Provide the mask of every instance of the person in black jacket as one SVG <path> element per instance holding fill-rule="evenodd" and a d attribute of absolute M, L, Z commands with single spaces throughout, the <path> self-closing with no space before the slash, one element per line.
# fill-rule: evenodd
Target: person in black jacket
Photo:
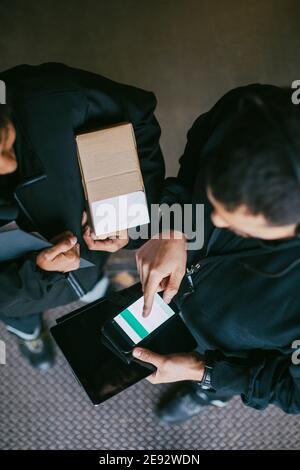
<path fill-rule="evenodd" d="M 10 331 L 18 336 L 21 350 L 34 366 L 45 369 L 53 363 L 51 352 L 42 331 L 41 314 L 44 310 L 60 306 L 87 296 L 91 291 L 99 295 L 104 264 L 109 253 L 126 246 L 133 248 L 136 242 L 130 241 L 128 235 L 112 240 L 94 241 L 86 222 L 84 192 L 82 186 L 74 135 L 79 132 L 125 122 L 131 122 L 134 128 L 140 162 L 148 203 L 157 202 L 164 177 L 164 164 L 159 144 L 160 128 L 153 114 L 157 102 L 153 93 L 115 82 L 92 73 L 71 68 L 61 64 L 49 63 L 38 66 L 21 65 L 0 74 L 0 78 L 6 85 L 7 105 L 1 105 L 0 116 L 0 222 L 2 226 L 14 219 L 23 230 L 39 233 L 48 240 L 53 240 L 54 247 L 38 253 L 31 253 L 23 258 L 0 264 L 0 317 Z M 80 256 L 92 262 L 96 266 L 78 270 Z"/>
<path fill-rule="evenodd" d="M 300 213 L 300 108 L 292 103 L 290 91 L 273 86 L 256 84 L 234 89 L 221 98 L 211 110 L 197 119 L 188 134 L 188 141 L 177 178 L 168 179 L 162 200 L 168 204 L 204 204 L 204 245 L 201 249 L 188 251 L 185 237 L 175 228 L 168 240 L 157 236 L 140 248 L 137 257 L 145 298 L 144 314 L 148 315 L 151 308 L 154 292 L 164 289 L 164 299 L 168 302 L 174 297 L 181 308 L 182 315 L 197 340 L 197 351 L 193 354 L 162 356 L 138 347 L 134 352 L 136 356 L 155 365 L 158 369 L 149 379 L 152 383 L 183 381 L 188 382 L 166 396 L 158 406 L 159 417 L 169 423 L 180 422 L 197 414 L 209 405 L 224 406 L 233 395 L 240 395 L 244 404 L 260 410 L 272 403 L 288 413 L 300 413 L 300 299 L 298 292 L 300 277 L 300 239 L 299 235 Z"/>

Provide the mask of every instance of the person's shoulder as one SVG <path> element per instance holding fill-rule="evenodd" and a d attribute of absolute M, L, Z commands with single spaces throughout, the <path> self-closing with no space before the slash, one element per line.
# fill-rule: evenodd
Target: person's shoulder
<path fill-rule="evenodd" d="M 219 111 L 218 110 L 230 107 L 231 110 L 240 104 L 241 100 L 244 98 L 252 96 L 262 97 L 270 94 L 274 94 L 280 91 L 282 88 L 269 84 L 253 83 L 246 85 L 237 87 L 230 90 L 217 100 L 215 105 L 212 108 L 212 110 Z"/>
<path fill-rule="evenodd" d="M 274 85 L 255 83 L 237 87 L 230 90 L 217 99 L 215 103 L 207 112 L 200 114 L 189 131 L 197 131 L 198 126 L 203 126 L 204 121 L 209 122 L 211 128 L 219 122 L 226 118 L 236 111 L 243 99 L 251 96 L 262 97 L 269 95 L 274 96 L 282 90 L 281 88 Z"/>
<path fill-rule="evenodd" d="M 74 92 L 77 88 L 76 83 L 70 75 L 68 67 L 63 64 L 57 63 L 43 63 L 45 64 L 35 65 L 24 64 L 18 65 L 1 73 L 0 74 L 0 79 L 4 81 L 10 94 L 14 101 L 18 99 L 22 99 L 26 100 L 32 98 L 40 97 L 45 95 L 54 94 L 71 91 Z"/>
<path fill-rule="evenodd" d="M 157 104 L 157 100 L 155 94 L 151 91 L 146 90 L 137 86 L 115 82 L 114 82 L 118 89 L 118 95 L 120 96 L 123 106 L 127 107 L 130 113 L 144 114 L 145 110 L 152 111 L 154 110 Z"/>
<path fill-rule="evenodd" d="M 121 107 L 124 115 L 128 114 L 128 119 L 141 121 L 146 115 L 153 113 L 157 103 L 155 95 L 151 92 L 138 87 L 118 82 L 94 72 L 72 67 L 61 63 L 45 63 L 38 65 L 31 65 L 25 64 L 19 65 L 1 73 L 0 78 L 6 83 L 10 98 L 15 103 L 17 102 L 23 106 L 27 103 L 37 103 L 43 107 L 52 102 L 75 102 L 81 105 L 86 100 L 92 99 L 101 102 L 105 100 L 113 106 Z"/>
<path fill-rule="evenodd" d="M 64 73 L 68 70 L 68 66 L 61 63 L 43 63 L 38 65 L 24 64 L 17 65 L 4 71 L 0 72 L 1 79 L 6 80 L 10 82 L 18 82 L 27 81 L 31 79 L 41 78 L 45 78 L 47 76 L 55 76 L 58 74 Z"/>

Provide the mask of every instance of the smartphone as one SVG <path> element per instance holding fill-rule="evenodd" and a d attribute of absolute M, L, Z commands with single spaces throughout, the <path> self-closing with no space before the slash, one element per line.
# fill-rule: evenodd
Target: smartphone
<path fill-rule="evenodd" d="M 173 308 L 164 302 L 162 298 L 159 294 L 155 294 L 152 308 L 150 313 L 146 318 L 142 315 L 144 303 L 144 298 L 143 296 L 133 303 L 104 325 L 102 332 L 107 339 L 109 339 L 116 348 L 125 353 L 130 353 L 134 347 L 139 345 L 154 335 L 158 333 L 160 327 L 170 320 L 177 312 L 175 305 Z"/>

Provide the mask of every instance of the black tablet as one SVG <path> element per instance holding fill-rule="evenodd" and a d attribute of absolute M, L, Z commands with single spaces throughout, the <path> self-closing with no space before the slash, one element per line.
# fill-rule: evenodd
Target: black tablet
<path fill-rule="evenodd" d="M 115 354 L 101 340 L 101 331 L 104 324 L 117 315 L 125 308 L 142 295 L 140 284 L 117 293 L 108 298 L 102 299 L 69 314 L 57 320 L 57 325 L 51 328 L 52 335 L 65 357 L 78 380 L 94 405 L 98 405 L 108 399 L 148 376 L 152 372 L 147 368 L 135 362 L 127 364 Z M 178 312 L 159 333 L 148 346 L 152 350 L 161 354 L 192 351 L 196 346 L 196 342 L 180 317 Z"/>

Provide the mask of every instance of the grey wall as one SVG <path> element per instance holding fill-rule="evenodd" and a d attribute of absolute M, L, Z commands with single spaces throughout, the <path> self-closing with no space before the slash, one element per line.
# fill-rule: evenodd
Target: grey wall
<path fill-rule="evenodd" d="M 4 69 L 19 63 L 39 63 L 45 61 L 60 61 L 97 72 L 114 79 L 155 91 L 159 101 L 157 114 L 163 130 L 162 145 L 167 162 L 168 174 L 174 174 L 178 168 L 177 161 L 184 147 L 186 132 L 196 117 L 211 106 L 224 92 L 235 86 L 252 82 L 268 82 L 276 84 L 288 84 L 295 79 L 300 79 L 300 0 L 83 0 L 42 0 L 0 0 L 0 68 Z"/>

